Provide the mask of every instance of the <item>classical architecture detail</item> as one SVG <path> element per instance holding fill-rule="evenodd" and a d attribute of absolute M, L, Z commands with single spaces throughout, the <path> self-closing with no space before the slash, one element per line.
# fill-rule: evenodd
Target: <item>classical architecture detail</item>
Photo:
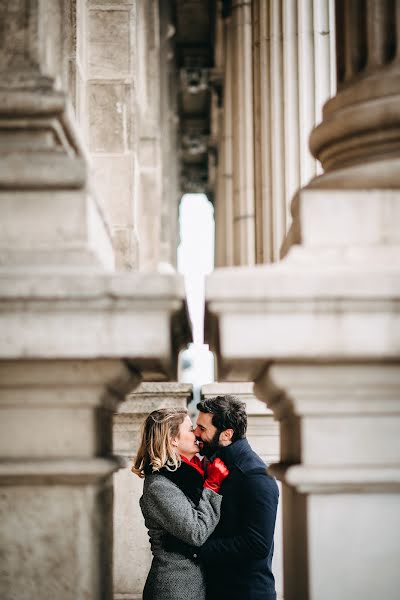
<path fill-rule="evenodd" d="M 114 266 L 129 268 L 138 266 L 127 239 L 134 234 L 138 240 L 147 239 L 145 218 L 135 223 L 135 210 L 145 215 L 137 196 L 155 203 L 154 212 L 161 223 L 160 160 L 159 112 L 149 124 L 152 105 L 147 106 L 146 119 L 133 110 L 132 97 L 140 78 L 131 61 L 133 25 L 138 23 L 136 9 L 147 12 L 134 1 L 110 5 L 90 0 L 64 1 L 2 3 L 0 65 L 0 431 L 0 545 L 3 558 L 0 570 L 0 596 L 6 600 L 33 598 L 69 600 L 112 598 L 113 516 L 112 474 L 121 464 L 112 453 L 112 419 L 119 403 L 144 379 L 155 381 L 176 378 L 178 352 L 191 340 L 182 280 L 170 270 L 170 274 L 114 272 Z M 143 42 L 144 60 L 158 64 L 159 49 L 154 58 Z M 176 250 L 176 238 L 166 237 L 170 257 Z M 161 241 L 161 227 L 152 226 L 157 244 Z M 159 109 L 157 94 L 146 90 Z M 158 264 L 160 254 L 156 248 L 152 264 Z M 69 82 L 76 114 L 70 105 Z"/>
<path fill-rule="evenodd" d="M 314 181 L 312 186 L 339 188 L 399 188 L 399 166 L 398 162 L 399 146 L 399 107 L 398 103 L 399 89 L 398 77 L 400 66 L 398 45 L 400 10 L 398 3 L 372 2 L 351 6 L 344 6 L 337 14 L 337 49 L 337 66 L 338 94 L 325 105 L 323 122 L 313 132 L 310 139 L 310 148 L 315 157 L 319 159 L 325 171 L 324 176 Z"/>
<path fill-rule="evenodd" d="M 396 104 L 397 30 L 397 4 L 378 2 L 354 4 L 336 2 L 338 62 L 338 94 L 325 105 L 322 124 L 314 129 L 310 142 L 314 155 L 321 159 L 326 172 L 298 191 L 292 206 L 294 225 L 284 245 L 287 256 L 275 266 L 218 270 L 208 279 L 206 328 L 208 340 L 218 354 L 219 378 L 254 381 L 256 395 L 267 402 L 280 424 L 281 462 L 272 469 L 283 485 L 284 589 L 285 600 L 372 599 L 379 595 L 395 600 L 400 582 L 394 558 L 399 554 L 398 530 L 399 462 L 399 395 L 398 364 L 400 347 L 399 304 L 399 239 L 396 229 L 400 198 L 395 166 L 399 156 L 396 143 Z"/>
<path fill-rule="evenodd" d="M 321 118 L 322 105 L 334 92 L 334 78 L 335 62 L 333 36 L 334 15 L 329 0 L 305 2 L 269 2 L 255 1 L 226 3 L 221 34 L 216 26 L 216 57 L 223 47 L 223 112 L 218 150 L 219 160 L 216 190 L 216 266 L 224 266 L 274 262 L 279 259 L 281 247 L 291 223 L 290 203 L 299 186 L 304 185 L 317 173 L 317 163 L 308 151 L 308 139 L 311 129 Z"/>
<path fill-rule="evenodd" d="M 192 390 L 175 382 L 179 351 L 191 340 L 182 279 L 175 274 L 179 200 L 186 190 L 206 193 L 216 212 L 216 269 L 207 282 L 206 335 L 217 357 L 219 384 L 203 392 L 235 391 L 248 401 L 253 442 L 267 460 L 276 452 L 276 426 L 280 431 L 280 455 L 272 469 L 282 486 L 284 600 L 397 600 L 399 587 L 399 471 L 400 239 L 399 52 L 400 2 L 377 0 L 284 0 L 17 0 L 0 3 L 0 542 L 0 596 L 2 600 L 139 598 L 149 558 L 137 501 L 140 490 L 124 460 L 135 453 L 138 423 L 149 409 L 171 403 L 185 405 Z M 250 395 L 251 381 L 258 399 L 268 404 L 268 410 Z"/>

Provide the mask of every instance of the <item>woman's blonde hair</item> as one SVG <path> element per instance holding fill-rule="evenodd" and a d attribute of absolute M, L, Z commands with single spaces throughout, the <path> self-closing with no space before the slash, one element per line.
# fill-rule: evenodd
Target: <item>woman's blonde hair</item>
<path fill-rule="evenodd" d="M 169 470 L 173 471 L 179 468 L 181 461 L 179 454 L 172 445 L 172 438 L 179 437 L 179 427 L 183 422 L 187 415 L 187 410 L 183 408 L 161 408 L 150 413 L 146 418 L 142 427 L 142 433 L 141 442 L 132 468 L 132 472 L 143 478 L 145 474 L 158 471 L 165 466 Z"/>

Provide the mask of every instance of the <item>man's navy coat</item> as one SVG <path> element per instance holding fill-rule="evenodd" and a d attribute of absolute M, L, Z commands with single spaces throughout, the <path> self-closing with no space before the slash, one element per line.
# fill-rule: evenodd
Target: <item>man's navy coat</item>
<path fill-rule="evenodd" d="M 271 568 L 273 552 L 273 540 L 279 494 L 276 482 L 267 472 L 266 465 L 251 448 L 247 440 L 243 438 L 218 451 L 218 455 L 229 468 L 230 474 L 223 483 L 220 492 L 223 496 L 220 521 L 212 535 L 200 550 L 199 555 L 205 567 L 207 586 L 207 600 L 221 600 L 225 598 L 232 600 L 276 600 L 275 583 Z"/>

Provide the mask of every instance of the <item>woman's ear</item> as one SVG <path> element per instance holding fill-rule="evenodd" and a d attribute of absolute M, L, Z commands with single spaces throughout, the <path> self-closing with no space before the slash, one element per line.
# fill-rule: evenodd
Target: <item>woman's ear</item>
<path fill-rule="evenodd" d="M 178 438 L 176 437 L 172 437 L 174 438 L 170 438 L 171 444 L 173 447 L 177 447 L 178 445 Z"/>

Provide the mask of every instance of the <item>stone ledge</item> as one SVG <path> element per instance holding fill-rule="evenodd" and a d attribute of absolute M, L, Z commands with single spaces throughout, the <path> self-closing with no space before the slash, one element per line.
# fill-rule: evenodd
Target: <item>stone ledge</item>
<path fill-rule="evenodd" d="M 270 362 L 278 360 L 319 362 L 349 360 L 397 360 L 400 353 L 400 271 L 397 266 L 375 268 L 367 264 L 361 269 L 347 266 L 330 268 L 302 267 L 284 262 L 274 266 L 216 270 L 207 280 L 206 340 L 218 354 L 220 379 L 250 381 L 255 380 Z"/>
<path fill-rule="evenodd" d="M 32 484 L 41 485 L 46 484 L 63 484 L 68 485 L 94 483 L 97 481 L 105 480 L 122 466 L 122 460 L 118 457 L 111 458 L 77 459 L 73 460 L 69 459 L 61 460 L 37 460 L 33 461 L 26 459 L 15 461 L 0 461 L 0 486 L 11 485 L 9 486 Z"/>
<path fill-rule="evenodd" d="M 5 359 L 82 359 L 124 357 L 129 368 L 146 371 L 145 377 L 153 381 L 165 377 L 175 378 L 177 353 L 191 338 L 182 277 L 174 275 L 144 274 L 89 274 L 82 270 L 63 275 L 47 273 L 15 273 L 3 270 L 0 274 L 0 358 Z"/>
<path fill-rule="evenodd" d="M 278 463 L 269 466 L 271 474 L 284 483 L 294 487 L 301 493 L 315 493 L 330 494 L 360 492 L 400 492 L 400 467 L 374 467 L 370 466 L 364 467 L 339 466 L 335 467 L 313 467 L 298 465 L 290 465 L 283 463 Z"/>

